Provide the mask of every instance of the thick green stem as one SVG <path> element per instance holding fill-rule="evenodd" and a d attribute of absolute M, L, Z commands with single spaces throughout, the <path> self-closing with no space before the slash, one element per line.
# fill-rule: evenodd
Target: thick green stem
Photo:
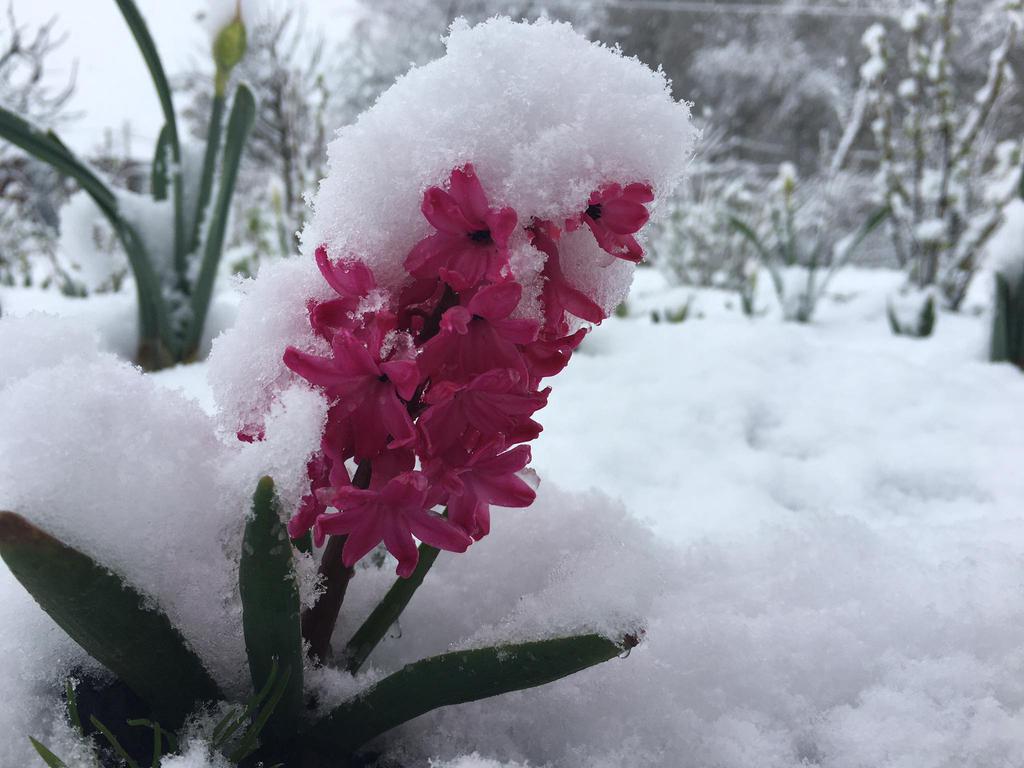
<path fill-rule="evenodd" d="M 419 558 L 415 571 L 407 578 L 399 578 L 347 644 L 344 651 L 345 670 L 354 675 L 384 637 L 389 629 L 398 619 L 423 581 L 439 554 L 439 549 L 422 543 L 419 547 Z"/>

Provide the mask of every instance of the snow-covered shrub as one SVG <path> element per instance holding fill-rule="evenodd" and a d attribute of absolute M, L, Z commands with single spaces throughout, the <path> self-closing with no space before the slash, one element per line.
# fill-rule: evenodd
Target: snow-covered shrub
<path fill-rule="evenodd" d="M 1006 211 L 1006 222 L 990 244 L 989 256 L 994 277 L 994 300 L 990 346 L 990 359 L 995 362 L 1011 362 L 1024 370 L 1024 199 L 1013 202 Z"/>
<path fill-rule="evenodd" d="M 751 180 L 728 173 L 722 175 L 711 173 L 709 168 L 707 174 L 692 174 L 666 206 L 666 212 L 652 235 L 650 261 L 675 284 L 722 288 L 735 291 L 752 301 L 753 288 L 751 262 L 757 260 L 757 252 L 751 244 L 729 224 L 729 215 L 750 219 L 755 214 L 757 197 Z"/>
<path fill-rule="evenodd" d="M 768 200 L 767 211 L 762 222 L 746 220 L 736 215 L 730 215 L 731 227 L 754 246 L 762 265 L 769 273 L 784 319 L 804 323 L 810 322 L 817 305 L 837 271 L 849 262 L 865 239 L 889 215 L 885 208 L 873 212 L 855 233 L 840 233 L 835 225 L 835 208 L 843 203 L 818 184 L 798 185 L 795 167 L 785 162 L 780 166 L 778 176 L 765 193 Z"/>
<path fill-rule="evenodd" d="M 240 13 L 241 3 L 226 3 L 226 22 L 213 32 L 212 51 L 216 67 L 209 133 L 201 161 L 192 163 L 181 142 L 170 88 L 154 43 L 134 0 L 118 0 L 118 5 L 151 73 L 165 122 L 156 145 L 151 176 L 152 196 L 112 187 L 94 168 L 80 160 L 55 134 L 33 124 L 30 114 L 0 107 L 0 136 L 77 182 L 104 215 L 124 248 L 134 279 L 138 303 L 139 331 L 137 362 L 148 369 L 155 369 L 196 357 L 223 248 L 225 229 L 242 149 L 255 117 L 255 103 L 246 86 L 236 87 L 226 130 L 223 125 L 230 72 L 245 54 L 246 32 Z M 219 155 L 220 173 L 215 185 Z"/>
<path fill-rule="evenodd" d="M 33 285 L 55 280 L 63 289 L 66 284 L 59 270 L 52 260 L 57 227 L 56 210 L 65 193 L 60 179 L 50 168 L 13 147 L 0 144 L 0 286 Z M 0 26 L 0 103 L 52 128 L 67 119 L 67 104 L 74 91 L 74 79 L 59 87 L 54 87 L 50 62 L 63 41 L 55 32 L 56 18 L 34 28 L 18 21 L 10 3 Z"/>
<path fill-rule="evenodd" d="M 958 91 L 954 54 L 959 39 L 968 33 L 959 30 L 954 0 L 919 0 L 902 16 L 901 27 L 906 46 L 904 78 L 898 79 L 890 33 L 880 23 L 868 28 L 862 41 L 870 56 L 861 68 L 862 85 L 873 118 L 872 131 L 879 159 L 878 188 L 892 212 L 888 227 L 895 254 L 917 293 L 934 284 L 947 308 L 957 309 L 965 297 L 984 246 L 1001 223 L 1005 206 L 1015 197 L 1020 161 L 1020 141 L 995 144 L 985 128 L 1010 91 L 1009 59 L 1020 35 L 1020 3 L 1006 3 L 1003 40 L 990 54 L 987 80 L 975 94 Z M 893 326 L 913 335 L 915 329 Z"/>
<path fill-rule="evenodd" d="M 491 507 L 528 507 L 537 495 L 527 444 L 542 432 L 533 417 L 547 402 L 546 380 L 563 370 L 591 324 L 600 323 L 622 301 L 643 250 L 637 237 L 659 196 L 671 194 L 688 163 L 694 134 L 687 105 L 674 100 L 663 75 L 579 36 L 567 25 L 493 19 L 477 27 L 453 26 L 444 57 L 407 75 L 330 145 L 330 169 L 315 200 L 315 217 L 304 232 L 305 260 L 275 263 L 254 281 L 235 328 L 217 342 L 211 364 L 224 427 L 239 439 L 224 442 L 194 404 L 154 404 L 152 383 L 133 369 L 87 353 L 41 372 L 30 371 L 2 391 L 4 425 L 28 444 L 0 455 L 1 487 L 19 513 L 0 513 L 0 556 L 40 605 L 116 682 L 67 686 L 70 723 L 88 735 L 83 701 L 99 713 L 114 711 L 156 735 L 132 755 L 107 717 L 88 718 L 100 742 L 119 743 L 134 761 L 159 761 L 165 728 L 201 760 L 212 750 L 237 761 L 349 761 L 369 740 L 436 708 L 537 686 L 612 659 L 639 643 L 644 626 L 633 595 L 553 592 L 517 620 L 488 626 L 468 616 L 471 639 L 457 650 L 414 661 L 389 674 L 366 665 L 444 550 L 462 553 L 489 533 Z M 25 425 L 53 401 L 76 403 L 54 418 L 72 424 L 61 454 L 83 478 L 84 521 L 66 513 L 52 482 L 28 471 L 41 444 Z M 356 573 L 377 573 L 391 555 L 399 577 L 342 646 L 332 639 L 349 582 Z M 156 528 L 135 551 L 100 531 L 137 512 Z M 94 467 L 112 452 L 126 465 L 114 480 Z M 79 446 L 75 437 L 100 414 L 104 434 Z M 198 557 L 203 575 L 167 573 L 178 561 Z M 243 525 L 240 490 L 260 477 Z M 190 549 L 189 516 L 199 515 L 197 552 Z"/>

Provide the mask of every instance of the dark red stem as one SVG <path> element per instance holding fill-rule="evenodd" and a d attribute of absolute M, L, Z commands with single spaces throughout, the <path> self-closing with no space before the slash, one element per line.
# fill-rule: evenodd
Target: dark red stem
<path fill-rule="evenodd" d="M 319 573 L 326 588 L 314 605 L 303 612 L 301 619 L 301 630 L 303 638 L 309 643 L 309 655 L 312 660 L 322 663 L 329 661 L 332 655 L 331 640 L 349 582 L 354 574 L 354 569 L 343 564 L 342 551 L 348 536 L 331 536 L 321 558 Z M 369 460 L 360 463 L 352 480 L 353 487 L 365 488 L 369 486 L 372 468 Z"/>

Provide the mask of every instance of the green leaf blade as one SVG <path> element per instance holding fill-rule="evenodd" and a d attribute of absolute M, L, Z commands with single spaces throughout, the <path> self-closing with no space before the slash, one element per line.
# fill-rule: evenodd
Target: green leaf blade
<path fill-rule="evenodd" d="M 354 674 L 359 670 L 390 628 L 397 621 L 415 593 L 421 585 L 427 573 L 441 551 L 427 544 L 420 544 L 419 549 L 419 557 L 416 568 L 408 578 L 399 578 L 346 645 L 343 655 L 347 672 Z"/>
<path fill-rule="evenodd" d="M 198 346 L 209 307 L 218 266 L 222 253 L 229 213 L 243 151 L 256 118 L 256 102 L 250 90 L 243 84 L 237 88 L 226 128 L 222 155 L 221 176 L 216 198 L 207 213 L 210 218 L 202 248 L 202 260 L 199 273 L 192 294 L 192 321 L 186 345 L 186 353 L 193 354 Z"/>
<path fill-rule="evenodd" d="M 517 644 L 453 652 L 425 659 L 408 665 L 337 708 L 305 734 L 314 744 L 348 753 L 394 727 L 440 707 L 465 703 L 546 684 L 612 659 L 636 645 L 636 639 L 630 636 L 617 643 L 595 633 Z"/>
<path fill-rule="evenodd" d="M 286 738 L 294 734 L 301 715 L 303 703 L 303 665 L 300 620 L 300 601 L 290 540 L 281 518 L 279 504 L 272 479 L 264 476 L 259 482 L 253 500 L 253 514 L 246 524 L 239 570 L 239 583 L 243 609 L 243 627 L 250 670 L 254 691 L 263 688 L 277 669 L 281 669 L 281 677 L 288 682 L 283 685 L 278 700 L 266 719 L 266 730 L 272 737 Z"/>
<path fill-rule="evenodd" d="M 112 672 L 152 707 L 159 720 L 178 728 L 197 702 L 220 699 L 222 695 L 196 655 L 186 646 L 179 632 L 162 612 L 144 606 L 144 598 L 129 585 L 82 553 L 67 546 L 14 513 L 0 511 L 0 555 L 13 574 L 51 618 L 88 653 Z"/>
<path fill-rule="evenodd" d="M 59 758 L 51 752 L 48 748 L 32 737 L 29 737 L 30 742 L 45 764 L 50 768 L 67 768 L 66 764 Z"/>

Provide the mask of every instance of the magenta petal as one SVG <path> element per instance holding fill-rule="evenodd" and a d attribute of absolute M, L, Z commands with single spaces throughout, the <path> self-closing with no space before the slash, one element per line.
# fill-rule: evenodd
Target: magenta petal
<path fill-rule="evenodd" d="M 471 537 L 461 528 L 450 521 L 428 512 L 410 516 L 409 523 L 412 533 L 422 541 L 439 549 L 456 552 L 465 552 L 472 542 Z"/>
<path fill-rule="evenodd" d="M 563 309 L 571 314 L 588 322 L 599 324 L 604 320 L 605 314 L 602 308 L 580 291 L 564 283 L 556 287 L 556 296 Z"/>
<path fill-rule="evenodd" d="M 635 182 L 627 185 L 622 191 L 623 196 L 631 200 L 642 203 L 648 203 L 654 201 L 654 195 L 652 187 L 648 184 Z"/>
<path fill-rule="evenodd" d="M 382 363 L 379 368 L 391 380 L 400 396 L 406 401 L 411 400 L 420 382 L 418 366 L 415 361 L 407 360 L 401 360 Z"/>
<path fill-rule="evenodd" d="M 649 217 L 647 209 L 643 204 L 620 198 L 609 202 L 603 205 L 600 222 L 613 232 L 622 235 L 633 234 L 643 227 Z"/>
<path fill-rule="evenodd" d="M 488 268 L 488 249 L 475 244 L 467 238 L 464 244 L 449 251 L 447 265 L 438 270 L 441 277 L 456 291 L 463 291 L 472 288 L 481 282 Z"/>
<path fill-rule="evenodd" d="M 419 423 L 422 427 L 426 438 L 428 452 L 433 453 L 444 449 L 453 444 L 461 437 L 467 426 L 464 416 L 453 400 L 430 406 L 420 418 Z"/>
<path fill-rule="evenodd" d="M 457 235 L 471 231 L 473 227 L 463 214 L 455 200 L 445 191 L 437 187 L 431 187 L 425 192 L 421 208 L 422 212 L 431 225 L 441 232 L 451 235 Z"/>
<path fill-rule="evenodd" d="M 316 249 L 315 256 L 316 262 L 321 273 L 330 286 L 339 294 L 346 297 L 360 297 L 365 295 L 376 286 L 372 273 L 366 265 L 358 261 L 332 263 L 328 257 L 326 247 L 322 245 Z"/>
<path fill-rule="evenodd" d="M 299 350 L 293 347 L 287 347 L 283 357 L 283 362 L 293 372 L 315 385 L 328 387 L 337 382 L 339 373 L 332 359 L 313 355 Z"/>
<path fill-rule="evenodd" d="M 447 254 L 455 242 L 461 242 L 461 235 L 457 241 L 453 235 L 442 232 L 438 232 L 425 238 L 415 245 L 404 261 L 404 265 L 409 272 L 416 277 L 424 279 L 436 278 L 439 268 L 445 264 L 447 259 Z"/>
<path fill-rule="evenodd" d="M 512 343 L 522 345 L 529 344 L 537 339 L 540 327 L 537 322 L 525 319 L 505 319 L 493 322 L 493 326 L 500 336 Z"/>
<path fill-rule="evenodd" d="M 461 169 L 457 169 L 452 172 L 450 179 L 450 194 L 462 211 L 466 213 L 471 220 L 471 224 L 475 227 L 482 224 L 489 211 L 489 204 L 485 193 L 472 165 L 468 164 Z"/>
<path fill-rule="evenodd" d="M 532 454 L 530 446 L 519 445 L 503 453 L 479 460 L 474 465 L 476 472 L 490 475 L 497 474 L 505 474 L 519 472 L 530 462 Z"/>
<path fill-rule="evenodd" d="M 467 489 L 462 492 L 451 496 L 447 506 L 448 518 L 453 524 L 458 526 L 471 535 L 477 526 L 476 515 L 478 500 L 473 493 Z"/>
<path fill-rule="evenodd" d="M 467 333 L 468 329 L 468 325 L 472 318 L 471 311 L 464 307 L 460 306 L 449 308 L 443 315 L 440 324 L 441 329 L 449 333 L 463 335 Z M 472 301 L 469 306 L 472 307 Z"/>
<path fill-rule="evenodd" d="M 491 233 L 492 241 L 503 251 L 507 249 L 508 242 L 517 225 L 518 218 L 515 212 L 512 208 L 503 208 L 488 215 L 486 219 L 488 227 Z"/>
<path fill-rule="evenodd" d="M 527 483 L 515 474 L 489 475 L 479 478 L 476 482 L 479 494 L 486 498 L 490 503 L 506 507 L 526 507 L 531 505 L 535 499 L 536 493 Z"/>
<path fill-rule="evenodd" d="M 386 382 L 381 382 L 379 387 L 377 387 L 376 404 L 377 415 L 383 428 L 392 438 L 392 445 L 396 447 L 407 444 L 416 439 L 412 421 L 406 408 L 398 398 L 392 386 Z"/>
<path fill-rule="evenodd" d="M 356 527 L 349 533 L 344 545 L 342 553 L 343 564 L 347 567 L 352 567 L 379 544 L 383 537 L 378 511 L 368 511 L 362 524 Z"/>
<path fill-rule="evenodd" d="M 473 314 L 491 320 L 495 320 L 505 318 L 512 313 L 519 304 L 522 294 L 522 287 L 520 283 L 513 281 L 505 281 L 483 287 L 468 303 L 468 311 Z"/>
<path fill-rule="evenodd" d="M 399 561 L 396 570 L 397 575 L 403 578 L 407 578 L 413 573 L 418 562 L 418 549 L 410 532 L 404 528 L 398 515 L 394 515 L 384 526 L 383 537 L 388 551 Z"/>

